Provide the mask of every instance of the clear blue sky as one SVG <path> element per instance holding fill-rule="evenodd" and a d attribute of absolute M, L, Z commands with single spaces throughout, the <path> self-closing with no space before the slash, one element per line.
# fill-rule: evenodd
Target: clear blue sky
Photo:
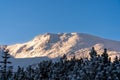
<path fill-rule="evenodd" d="M 65 32 L 74 32 L 87 33 L 95 35 L 106 38 L 120 41 L 120 0 L 0 0 L 0 44 L 11 44 L 25 42 L 31 40 L 34 36 L 48 32 L 54 33 Z"/>

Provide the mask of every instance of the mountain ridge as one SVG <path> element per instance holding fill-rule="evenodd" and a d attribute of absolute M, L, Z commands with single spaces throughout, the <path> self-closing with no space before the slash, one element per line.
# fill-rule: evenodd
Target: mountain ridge
<path fill-rule="evenodd" d="M 106 39 L 92 35 L 83 33 L 77 33 L 73 32 L 75 33 L 57 33 L 59 34 L 49 33 L 41 34 L 32 39 L 32 40 L 25 43 L 12 45 L 9 45 L 8 44 L 7 49 L 9 49 L 11 55 L 15 57 L 16 58 L 28 58 L 41 57 L 48 56 L 50 58 L 54 58 L 63 56 L 65 53 L 69 58 L 71 57 L 75 55 L 75 56 L 79 58 L 80 57 L 89 57 L 89 52 L 91 48 L 92 47 L 94 46 L 96 50 L 97 50 L 99 54 L 100 53 L 102 52 L 104 48 L 107 48 L 110 56 L 113 55 L 111 56 L 115 55 L 113 56 L 120 55 L 117 53 L 120 53 L 119 44 L 120 46 L 120 41 L 117 41 Z"/>

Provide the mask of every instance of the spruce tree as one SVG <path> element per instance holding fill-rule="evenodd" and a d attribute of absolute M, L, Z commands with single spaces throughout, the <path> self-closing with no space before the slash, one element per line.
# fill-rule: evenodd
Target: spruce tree
<path fill-rule="evenodd" d="M 119 63 L 119 59 L 117 55 L 114 60 L 114 63 L 117 64 Z"/>
<path fill-rule="evenodd" d="M 103 57 L 103 61 L 104 65 L 106 63 L 108 63 L 108 58 L 107 49 L 104 49 L 104 51 L 102 55 L 101 56 Z"/>
<path fill-rule="evenodd" d="M 1 66 L 1 70 L 3 77 L 2 79 L 5 80 L 7 80 L 10 74 L 11 75 L 12 74 L 12 70 L 8 68 L 11 68 L 13 66 L 9 66 L 7 65 L 12 63 L 11 62 L 7 60 L 10 58 L 9 50 L 7 50 L 4 48 L 2 52 L 3 52 L 3 57 L 2 55 L 3 61 L 0 61 L 0 62 L 2 65 Z M 8 71 L 8 69 L 9 69 L 9 70 Z M 9 74 L 9 72 L 10 72 L 10 73 Z"/>
<path fill-rule="evenodd" d="M 91 58 L 93 58 L 93 57 L 97 56 L 97 52 L 96 51 L 93 46 L 90 53 L 89 53 Z"/>

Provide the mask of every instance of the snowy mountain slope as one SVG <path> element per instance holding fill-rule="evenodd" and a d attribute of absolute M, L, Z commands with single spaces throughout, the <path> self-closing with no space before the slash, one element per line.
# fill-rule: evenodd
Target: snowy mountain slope
<path fill-rule="evenodd" d="M 32 40 L 28 42 L 22 44 L 18 44 L 6 46 L 8 47 L 6 48 L 10 50 L 10 53 L 13 57 L 18 58 L 28 58 L 43 57 L 47 56 L 49 58 L 55 58 L 63 56 L 65 54 L 67 54 L 68 58 L 70 58 L 75 55 L 77 58 L 84 57 L 89 57 L 89 52 L 92 46 L 93 47 L 94 45 L 95 49 L 99 52 L 97 53 L 102 53 L 104 48 L 107 48 L 108 50 L 109 55 L 113 58 L 114 58 L 114 56 L 118 55 L 119 57 L 120 53 L 120 42 L 118 41 L 109 40 L 98 37 L 92 35 L 81 33 L 61 33 L 57 34 L 48 33 L 44 34 L 37 36 Z"/>

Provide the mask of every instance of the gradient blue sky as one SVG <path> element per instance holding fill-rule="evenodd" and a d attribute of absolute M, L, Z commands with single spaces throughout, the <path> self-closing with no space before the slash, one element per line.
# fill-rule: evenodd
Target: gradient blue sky
<path fill-rule="evenodd" d="M 42 34 L 48 32 L 53 33 L 68 32 L 72 32 L 87 33 L 99 36 L 105 38 L 116 40 L 120 41 L 120 0 L 0 0 L 0 44 L 11 44 L 25 42 L 30 40 L 34 37 L 39 34 Z"/>

